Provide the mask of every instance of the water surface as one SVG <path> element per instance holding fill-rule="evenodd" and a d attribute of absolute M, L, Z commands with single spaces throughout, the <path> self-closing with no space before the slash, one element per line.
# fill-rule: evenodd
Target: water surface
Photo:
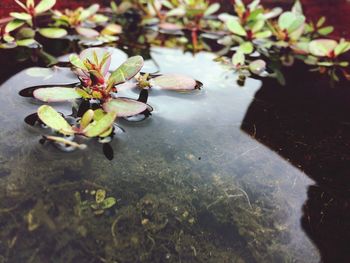
<path fill-rule="evenodd" d="M 239 87 L 236 83 L 237 76 L 213 61 L 215 55 L 204 52 L 194 55 L 174 49 L 153 48 L 150 53 L 159 66 L 161 73 L 185 73 L 203 82 L 203 89 L 192 93 L 176 93 L 151 90 L 148 103 L 155 108 L 151 117 L 142 122 L 117 121 L 126 132 L 118 134 L 111 144 L 114 151 L 114 158 L 111 162 L 103 155 L 101 144 L 90 140 L 87 150 L 70 153 L 61 152 L 51 145 L 42 145 L 38 143 L 45 130 L 31 127 L 23 122 L 24 117 L 34 112 L 40 104 L 32 99 L 20 97 L 18 93 L 21 89 L 35 85 L 71 83 L 77 79 L 68 69 L 60 68 L 54 70 L 51 78 L 29 77 L 25 69 L 9 79 L 0 86 L 0 201 L 0 262 L 286 262 L 320 262 L 320 253 L 305 231 L 305 224 L 313 226 L 309 215 L 303 213 L 302 207 L 311 199 L 307 195 L 308 189 L 318 177 L 303 172 L 302 163 L 297 164 L 293 156 L 287 154 L 278 146 L 288 145 L 289 139 L 285 135 L 289 126 L 275 126 L 279 118 L 270 114 L 275 105 L 268 98 L 258 99 L 264 88 L 261 81 L 248 79 L 245 87 Z M 118 199 L 118 204 L 101 215 L 95 215 L 91 209 L 81 211 L 76 196 L 79 192 L 82 200 L 93 200 L 90 191 L 104 188 L 108 195 Z M 134 90 L 123 90 L 122 95 L 138 98 L 138 92 Z M 60 111 L 70 114 L 69 104 L 55 104 Z M 146 62 L 144 70 L 153 72 L 156 68 L 152 60 Z M 268 122 L 256 117 L 267 111 L 272 120 Z M 282 112 L 280 116 L 286 124 L 294 120 L 285 117 Z"/>

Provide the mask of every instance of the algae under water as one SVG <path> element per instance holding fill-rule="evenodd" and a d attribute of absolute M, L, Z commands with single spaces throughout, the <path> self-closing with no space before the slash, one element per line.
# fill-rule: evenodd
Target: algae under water
<path fill-rule="evenodd" d="M 325 123 L 312 121 L 312 110 L 319 105 L 297 103 L 298 98 L 303 96 L 301 89 L 284 88 L 248 78 L 245 88 L 236 86 L 235 76 L 213 61 L 216 55 L 203 51 L 195 55 L 176 49 L 153 47 L 150 54 L 153 60 L 147 60 L 143 71 L 154 72 L 156 61 L 161 73 L 184 73 L 203 82 L 203 89 L 192 93 L 161 93 L 151 89 L 148 102 L 154 107 L 153 116 L 141 122 L 117 121 L 126 132 L 118 134 L 111 144 L 115 157 L 111 162 L 105 158 L 100 144 L 92 142 L 86 150 L 69 153 L 60 152 L 51 145 L 39 145 L 40 133 L 22 120 L 37 109 L 37 102 L 18 96 L 19 91 L 30 86 L 73 83 L 76 79 L 69 69 L 53 68 L 51 77 L 29 77 L 27 68 L 7 80 L 0 86 L 0 227 L 0 262 L 317 262 L 331 258 L 341 263 L 346 255 L 333 253 L 332 245 L 340 245 L 336 238 L 327 243 L 326 238 L 313 233 L 328 233 L 329 219 L 337 215 L 340 221 L 348 216 L 346 209 L 347 191 L 342 190 L 341 196 L 346 202 L 339 202 L 339 195 L 312 184 L 322 182 L 324 174 L 347 174 L 349 157 L 345 150 L 336 152 L 340 148 L 349 147 L 349 117 L 339 116 L 342 103 L 323 115 Z M 117 204 L 98 215 L 90 207 L 97 189 L 104 189 L 109 197 L 115 197 Z M 346 242 L 349 228 L 347 222 L 342 225 L 331 219 L 336 234 L 344 232 L 340 240 Z M 330 130 L 321 126 L 334 124 L 339 138 L 335 143 L 338 148 L 333 147 L 333 133 L 317 133 L 317 129 Z M 337 202 L 343 210 L 331 209 L 319 219 L 318 213 Z M 120 93 L 136 99 L 140 95 L 134 90 L 125 89 Z M 67 115 L 67 103 L 54 106 Z M 348 186 L 348 181 L 339 179 L 336 185 Z M 342 166 L 333 165 L 333 160 L 344 161 Z M 323 88 L 320 97 L 330 97 Z M 315 151 L 314 156 L 308 156 L 307 151 Z M 295 149 L 296 155 L 289 154 Z M 284 103 L 276 103 L 282 98 Z"/>

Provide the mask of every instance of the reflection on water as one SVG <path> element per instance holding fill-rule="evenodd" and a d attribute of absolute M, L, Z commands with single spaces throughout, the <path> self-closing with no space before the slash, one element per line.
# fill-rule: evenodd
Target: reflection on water
<path fill-rule="evenodd" d="M 24 71 L 11 78 L 0 86 L 0 164 L 0 226 L 0 261 L 9 262 L 320 262 L 319 254 L 303 230 L 300 221 L 302 217 L 302 207 L 307 199 L 307 189 L 313 182 L 302 172 L 275 152 L 279 150 L 264 142 L 265 137 L 259 138 L 260 132 L 258 125 L 253 126 L 257 130 L 251 134 L 243 126 L 251 120 L 255 124 L 254 115 L 249 117 L 261 89 L 261 82 L 249 78 L 246 88 L 237 87 L 234 77 L 212 60 L 214 55 L 202 52 L 194 56 L 177 50 L 153 48 L 151 54 L 162 73 L 173 72 L 187 74 L 204 83 L 203 89 L 192 93 L 161 93 L 154 90 L 150 91 L 148 102 L 154 109 L 151 117 L 141 122 L 117 121 L 126 133 L 120 133 L 110 144 L 114 151 L 114 159 L 110 161 L 104 157 L 102 146 L 98 143 L 90 142 L 87 150 L 64 154 L 49 146 L 38 144 L 42 131 L 26 125 L 23 121 L 24 117 L 34 112 L 38 106 L 36 101 L 17 95 L 21 89 L 34 85 L 70 83 L 76 80 L 69 70 L 58 68 L 49 79 L 28 77 Z M 117 198 L 117 204 L 101 215 L 95 215 L 90 207 L 82 208 L 83 201 L 92 199 L 91 190 L 105 189 L 108 195 Z M 137 99 L 140 93 L 133 90 L 123 89 L 121 95 Z M 65 103 L 54 106 L 67 115 L 70 110 Z M 152 73 L 152 65 L 146 64 Z"/>
<path fill-rule="evenodd" d="M 300 169 L 305 171 L 306 175 L 315 181 L 315 185 L 309 187 L 307 192 L 308 198 L 303 207 L 302 225 L 304 229 L 319 249 L 324 262 L 349 262 L 350 254 L 348 250 L 350 237 L 350 212 L 349 207 L 350 181 L 349 177 L 350 165 L 350 117 L 348 113 L 350 109 L 350 91 L 346 83 L 341 83 L 335 88 L 330 88 L 328 83 L 323 78 L 316 78 L 303 68 L 289 72 L 286 88 L 280 89 L 270 81 L 264 82 L 264 88 L 258 91 L 245 116 L 241 128 L 246 132 Z"/>

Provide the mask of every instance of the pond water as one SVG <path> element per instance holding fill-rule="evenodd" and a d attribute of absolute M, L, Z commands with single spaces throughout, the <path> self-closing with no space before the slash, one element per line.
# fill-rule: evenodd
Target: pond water
<path fill-rule="evenodd" d="M 48 77 L 28 76 L 28 68 L 1 83 L 0 91 L 0 262 L 248 262 L 317 262 L 331 258 L 344 263 L 349 226 L 348 198 L 349 184 L 345 176 L 349 171 L 349 117 L 343 111 L 349 109 L 346 103 L 349 93 L 340 88 L 336 91 L 329 88 L 302 90 L 315 81 L 312 76 L 304 87 L 296 87 L 304 81 L 302 77 L 283 88 L 273 82 L 248 79 L 244 88 L 235 84 L 237 76 L 213 61 L 216 55 L 203 51 L 195 55 L 176 49 L 153 47 L 150 53 L 153 60 L 147 60 L 143 71 L 166 73 L 183 73 L 203 82 L 203 89 L 190 93 L 182 93 L 150 91 L 148 102 L 154 109 L 151 117 L 141 122 L 118 120 L 118 124 L 126 132 L 120 132 L 110 144 L 114 153 L 113 161 L 104 156 L 101 143 L 90 141 L 86 150 L 64 153 L 49 144 L 42 145 L 38 142 L 45 130 L 29 126 L 23 121 L 26 116 L 35 112 L 39 104 L 34 99 L 18 96 L 19 91 L 30 86 L 73 83 L 77 80 L 68 68 L 53 68 Z M 117 198 L 117 205 L 97 216 L 90 207 L 83 208 L 84 201 L 92 201 L 94 190 L 105 189 L 108 196 Z M 125 89 L 121 94 L 138 99 L 138 91 Z M 60 111 L 69 114 L 69 103 L 55 104 Z M 323 104 L 327 98 L 333 103 Z M 333 107 L 325 110 L 322 105 Z M 325 181 L 329 187 L 324 189 Z"/>

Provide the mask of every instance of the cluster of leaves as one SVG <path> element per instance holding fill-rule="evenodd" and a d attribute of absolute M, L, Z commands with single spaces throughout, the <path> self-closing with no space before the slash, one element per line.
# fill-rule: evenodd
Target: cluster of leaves
<path fill-rule="evenodd" d="M 56 27 L 63 28 L 67 30 L 74 36 L 78 36 L 78 38 L 89 39 L 97 40 L 99 44 L 104 43 L 114 42 L 118 39 L 116 35 L 122 33 L 122 29 L 120 25 L 113 23 L 111 23 L 109 17 L 98 13 L 100 7 L 98 4 L 94 4 L 86 9 L 80 7 L 74 10 L 67 9 L 62 12 L 58 10 L 53 10 L 53 25 Z M 103 29 L 99 31 L 95 27 L 102 27 Z"/>
<path fill-rule="evenodd" d="M 18 0 L 15 1 L 23 11 L 21 12 L 11 12 L 10 15 L 13 19 L 8 23 L 1 29 L 1 37 L 0 48 L 13 48 L 17 46 L 36 46 L 37 44 L 35 37 L 37 32 L 46 37 L 51 35 L 60 36 L 60 37 L 66 34 L 65 31 L 58 28 L 37 28 L 36 21 L 37 23 L 37 17 L 43 15 L 49 10 L 56 4 L 56 0 L 41 0 L 36 6 L 34 0 L 27 0 L 25 4 Z"/>
<path fill-rule="evenodd" d="M 111 61 L 111 55 L 105 48 L 90 48 L 81 52 L 79 56 L 75 54 L 70 56 L 70 61 L 76 74 L 80 81 L 75 87 L 60 86 L 62 87 L 40 87 L 33 90 L 33 97 L 45 103 L 50 103 L 68 101 L 78 102 L 78 110 L 84 101 L 91 105 L 81 114 L 81 118 L 77 118 L 72 124 L 63 116 L 52 107 L 48 105 L 42 105 L 38 110 L 36 114 L 41 123 L 51 128 L 56 133 L 53 135 L 48 135 L 44 136 L 44 140 L 52 141 L 62 146 L 65 145 L 74 148 L 85 149 L 86 145 L 73 142 L 74 136 L 81 136 L 89 138 L 99 138 L 101 143 L 108 143 L 113 136 L 115 127 L 114 123 L 117 117 L 127 118 L 147 112 L 148 113 L 152 111 L 152 107 L 146 104 L 147 98 L 142 101 L 118 96 L 118 89 L 120 85 L 130 82 L 130 88 L 135 87 L 142 89 L 149 89 L 156 88 L 164 90 L 193 90 L 198 88 L 197 82 L 193 79 L 186 76 L 175 74 L 169 74 L 154 76 L 139 73 L 144 63 L 143 57 L 139 56 L 130 57 L 113 72 L 109 72 Z"/>
<path fill-rule="evenodd" d="M 211 4 L 206 0 L 154 0 L 150 1 L 140 0 L 130 0 L 128 1 L 124 1 L 118 6 L 113 1 L 111 6 L 114 13 L 119 15 L 131 10 L 136 10 L 141 13 L 141 17 L 140 24 L 144 26 L 152 26 L 161 32 L 173 34 L 180 34 L 184 31 L 192 32 L 191 41 L 194 51 L 198 50 L 203 45 L 200 45 L 197 32 L 218 31 L 222 28 L 222 23 L 213 16 L 220 8 L 220 4 L 217 3 Z"/>
<path fill-rule="evenodd" d="M 158 24 L 160 28 L 172 31 L 173 30 L 179 30 L 188 28 L 190 29 L 194 28 L 199 29 L 206 28 L 209 24 L 204 21 L 217 12 L 220 8 L 220 4 L 216 3 L 210 5 L 208 0 L 153 0 L 149 1 L 145 0 L 127 0 L 122 2 L 119 6 L 114 2 L 112 0 L 111 6 L 113 11 L 118 14 L 122 14 L 131 9 L 136 9 L 140 11 L 142 16 L 142 24 L 149 25 Z"/>
<path fill-rule="evenodd" d="M 76 205 L 74 209 L 76 213 L 76 214 L 80 216 L 84 211 L 92 209 L 94 214 L 97 215 L 101 215 L 107 210 L 111 208 L 117 204 L 117 200 L 113 197 L 106 197 L 107 195 L 106 190 L 102 189 L 97 189 L 99 190 L 92 190 L 88 193 L 95 199 L 91 200 L 82 200 L 82 198 L 80 192 L 75 192 Z"/>
<path fill-rule="evenodd" d="M 245 75 L 275 76 L 282 84 L 284 80 L 281 70 L 281 66 L 291 66 L 295 59 L 299 59 L 310 65 L 316 66 L 316 69 L 322 73 L 327 73 L 331 76 L 333 80 L 339 80 L 337 73 L 339 71 L 343 72 L 345 77 L 349 77 L 344 68 L 348 67 L 348 62 L 342 60 L 341 56 L 350 50 L 350 43 L 342 38 L 339 42 L 324 38 L 333 31 L 333 26 L 325 26 L 326 21 L 324 17 L 320 18 L 315 25 L 313 22 L 307 23 L 300 2 L 296 1 L 291 11 L 283 12 L 281 8 L 275 8 L 271 10 L 267 10 L 260 4 L 260 0 L 256 0 L 246 6 L 241 0 L 236 0 L 234 4 L 234 8 L 236 15 L 222 14 L 219 17 L 224 23 L 229 34 L 218 41 L 225 46 L 225 53 L 231 50 L 235 51 L 230 62 L 227 57 L 219 59 L 228 64 L 240 73 L 240 80 L 244 79 Z M 265 71 L 264 66 L 265 64 L 261 59 L 267 60 L 270 72 Z"/>

